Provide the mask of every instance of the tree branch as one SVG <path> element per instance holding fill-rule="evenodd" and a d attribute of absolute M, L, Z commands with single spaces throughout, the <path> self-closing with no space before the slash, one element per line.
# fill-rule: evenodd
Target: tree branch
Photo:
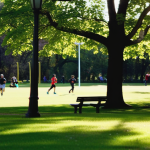
<path fill-rule="evenodd" d="M 109 17 L 109 21 L 113 21 L 116 20 L 116 12 L 114 2 L 114 0 L 107 0 L 108 13 Z"/>
<path fill-rule="evenodd" d="M 150 10 L 150 6 L 148 6 L 142 13 L 139 18 L 136 25 L 135 26 L 132 30 L 127 36 L 130 40 L 135 34 L 140 27 L 141 27 L 142 23 L 142 22 L 144 18 Z"/>
<path fill-rule="evenodd" d="M 21 57 L 20 59 L 20 63 L 22 60 L 23 65 L 25 63 L 27 59 L 33 51 L 29 51 L 28 53 L 24 52 L 26 54 L 28 54 L 24 57 Z M 23 60 L 23 58 L 24 58 L 24 59 Z"/>
<path fill-rule="evenodd" d="M 108 24 L 108 22 L 102 19 L 95 18 L 91 18 L 91 19 L 90 18 L 80 17 L 78 17 L 84 20 L 88 20 L 92 20 L 98 22 L 103 22 Z"/>
<path fill-rule="evenodd" d="M 68 59 L 63 59 L 60 61 L 58 61 L 58 62 L 54 68 L 61 67 L 66 63 L 73 62 L 73 63 L 77 63 L 79 61 L 77 59 L 71 60 L 67 58 Z"/>
<path fill-rule="evenodd" d="M 71 29 L 67 27 L 64 27 L 57 24 L 59 23 L 57 23 L 54 21 L 53 21 L 52 17 L 49 12 L 45 11 L 46 12 L 42 12 L 40 13 L 46 15 L 49 21 L 51 26 L 52 26 L 58 30 L 65 32 L 72 33 L 78 35 L 83 36 L 87 38 L 89 38 L 93 40 L 97 41 L 105 45 L 107 45 L 107 38 L 104 37 L 98 34 L 97 34 L 87 31 L 80 30 L 80 31 L 76 29 Z"/>
<path fill-rule="evenodd" d="M 52 0 L 52 2 L 61 1 L 75 1 L 73 0 Z"/>
<path fill-rule="evenodd" d="M 95 17 L 93 18 L 88 18 L 79 16 L 77 16 L 81 14 L 79 14 L 75 16 L 70 16 L 73 18 L 79 18 L 83 20 L 90 20 L 98 22 L 103 22 L 108 24 L 108 22 L 107 21 L 103 19 L 99 19 Z"/>
<path fill-rule="evenodd" d="M 126 14 L 127 9 L 129 1 L 130 0 L 120 0 L 118 11 L 117 13 L 120 14 Z"/>
<path fill-rule="evenodd" d="M 99 19 L 95 17 L 93 18 L 89 18 L 78 16 L 70 16 L 73 18 L 80 18 L 81 21 L 81 19 L 84 20 L 90 20 L 98 22 L 103 22 L 108 24 L 108 22 L 107 21 L 103 19 Z"/>
<path fill-rule="evenodd" d="M 10 26 L 16 29 L 17 27 L 11 23 L 9 23 Z"/>
<path fill-rule="evenodd" d="M 49 25 L 50 27 L 50 24 L 46 24 L 48 25 L 40 26 L 41 28 L 39 30 L 39 34 L 41 34 L 43 30 L 47 28 Z"/>
<path fill-rule="evenodd" d="M 150 27 L 150 25 L 148 25 L 143 32 L 141 29 L 139 36 L 139 38 L 133 41 L 129 40 L 131 41 L 125 46 L 130 46 L 141 42 L 147 34 L 148 31 Z"/>

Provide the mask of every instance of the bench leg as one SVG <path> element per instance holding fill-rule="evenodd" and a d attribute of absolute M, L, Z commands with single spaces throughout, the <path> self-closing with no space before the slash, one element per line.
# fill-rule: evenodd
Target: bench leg
<path fill-rule="evenodd" d="M 79 106 L 79 113 L 82 113 L 82 106 Z"/>
<path fill-rule="evenodd" d="M 74 112 L 76 115 L 77 111 L 77 106 L 74 106 Z"/>
<path fill-rule="evenodd" d="M 96 107 L 96 113 L 99 113 L 99 107 Z"/>

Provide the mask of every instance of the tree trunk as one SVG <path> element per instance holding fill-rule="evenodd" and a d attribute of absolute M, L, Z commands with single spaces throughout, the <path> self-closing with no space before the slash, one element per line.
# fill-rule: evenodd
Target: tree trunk
<path fill-rule="evenodd" d="M 123 72 L 123 53 L 124 47 L 120 46 L 116 44 L 114 44 L 108 47 L 109 57 L 108 64 L 107 81 L 107 99 L 105 108 L 120 108 L 124 107 L 129 106 L 124 102 L 122 90 Z"/>

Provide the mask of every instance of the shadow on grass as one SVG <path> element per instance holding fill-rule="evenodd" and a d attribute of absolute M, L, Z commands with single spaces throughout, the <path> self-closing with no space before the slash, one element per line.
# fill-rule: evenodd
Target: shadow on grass
<path fill-rule="evenodd" d="M 150 110 L 150 103 L 145 103 L 142 105 L 141 103 L 140 107 L 138 104 L 130 104 L 133 106 L 125 109 L 106 109 L 100 108 L 100 113 L 96 113 L 96 111 L 95 107 L 88 106 L 90 107 L 83 106 L 82 110 L 82 114 L 79 114 L 79 111 L 77 111 L 77 114 L 74 114 L 74 109 L 72 106 L 68 105 L 60 105 L 42 106 L 38 107 L 39 113 L 41 114 L 41 118 L 43 115 L 50 116 L 56 116 L 54 115 L 61 116 L 65 116 L 82 118 L 83 116 L 86 120 L 86 118 L 98 118 L 107 119 L 111 117 L 113 119 L 117 118 L 123 121 L 128 119 L 128 121 L 132 120 L 138 120 L 138 118 L 143 118 L 141 119 L 146 120 L 149 118 Z M 19 115 L 22 117 L 24 117 L 28 110 L 28 107 L 0 107 L 0 117 L 2 117 L 6 115 Z M 126 117 L 127 115 L 127 119 Z"/>
<path fill-rule="evenodd" d="M 124 126 L 124 121 L 121 120 L 110 128 L 107 127 L 107 125 L 103 124 L 103 118 L 100 119 L 100 115 L 96 115 L 99 119 L 92 118 L 93 114 L 86 118 L 87 113 L 83 115 L 76 114 L 78 115 L 68 114 L 70 115 L 63 114 L 59 114 L 47 115 L 40 118 L 22 118 L 19 116 L 14 116 L 10 118 L 10 116 L 4 116 L 1 118 L 0 131 L 1 131 L 0 136 L 1 141 L 0 144 L 0 149 L 3 150 L 20 150 L 18 149 L 25 150 L 34 150 L 32 149 L 41 150 L 70 150 L 68 149 L 77 150 L 135 150 L 141 150 L 146 149 L 148 146 L 137 138 L 142 134 L 134 131 L 133 131 L 132 127 L 128 128 Z M 99 125 L 95 128 L 95 121 L 99 121 Z M 94 122 L 89 125 L 83 121 Z M 107 115 L 103 113 L 103 117 L 108 117 Z M 82 118 L 82 123 L 77 123 L 81 121 Z M 109 117 L 112 118 L 113 115 Z M 110 123 L 107 118 L 108 123 Z M 135 136 L 136 138 L 132 138 Z"/>
<path fill-rule="evenodd" d="M 133 107 L 130 107 L 122 109 L 108 109 L 100 108 L 100 113 L 96 113 L 96 108 L 91 106 L 87 107 L 88 106 L 83 106 L 82 109 L 82 114 L 79 114 L 79 111 L 77 111 L 77 114 L 74 114 L 74 107 L 71 106 L 66 104 L 67 105 L 60 105 L 42 106 L 38 107 L 39 112 L 42 114 L 53 114 L 57 113 L 78 115 L 82 115 L 86 114 L 87 115 L 91 115 L 91 113 L 93 117 L 99 115 L 106 113 L 120 113 L 122 114 L 127 113 L 132 114 L 133 112 L 133 115 L 138 113 L 142 115 L 142 114 L 149 113 L 150 111 L 149 106 L 150 108 L 150 103 L 142 103 L 142 102 L 137 104 L 127 103 Z M 0 107 L 0 115 L 2 114 L 6 114 L 10 115 L 14 114 L 18 114 L 22 115 L 27 113 L 28 109 L 28 107 Z"/>
<path fill-rule="evenodd" d="M 40 150 L 70 150 L 68 149 L 75 150 L 137 150 L 150 149 L 150 145 L 149 145 L 139 138 L 143 133 L 136 131 L 132 127 L 126 127 L 126 122 L 141 121 L 146 121 L 150 119 L 150 110 L 139 107 L 136 105 L 129 109 L 101 109 L 99 114 L 95 113 L 95 108 L 91 107 L 83 107 L 83 114 L 73 114 L 73 107 L 66 105 L 55 105 L 51 106 L 39 107 L 39 111 L 42 117 L 36 118 L 25 118 L 25 114 L 29 107 L 14 107 L 0 108 L 0 150 L 35 150 L 33 149 Z"/>
<path fill-rule="evenodd" d="M 133 92 L 131 93 L 142 94 L 150 94 L 150 92 L 140 92 L 136 91 L 138 92 Z"/>
<path fill-rule="evenodd" d="M 18 149 L 25 150 L 36 150 L 50 150 L 48 149 L 55 150 L 70 150 L 68 149 L 75 150 L 126 150 L 124 149 L 131 150 L 139 150 L 143 148 L 146 148 L 146 146 L 140 146 L 144 144 L 137 140 L 132 140 L 132 144 L 129 142 L 117 142 L 122 140 L 118 140 L 123 136 L 125 139 L 130 133 L 132 136 L 141 134 L 130 131 L 130 129 L 126 130 L 122 127 L 118 129 L 118 127 L 113 128 L 115 129 L 104 131 L 91 131 L 93 132 L 87 131 L 87 132 L 78 130 L 81 127 L 75 126 L 77 127 L 72 127 L 65 129 L 64 128 L 65 132 L 57 132 L 51 131 L 43 132 L 31 133 L 33 132 L 28 133 L 16 134 L 6 135 L 0 136 L 1 137 L 2 137 L 0 146 L 1 150 L 5 150 L 9 149 L 14 150 L 20 150 Z M 116 132 L 117 129 L 117 134 Z"/>
<path fill-rule="evenodd" d="M 123 83 L 123 86 L 145 86 L 144 83 Z M 147 84 L 148 87 L 150 84 Z"/>

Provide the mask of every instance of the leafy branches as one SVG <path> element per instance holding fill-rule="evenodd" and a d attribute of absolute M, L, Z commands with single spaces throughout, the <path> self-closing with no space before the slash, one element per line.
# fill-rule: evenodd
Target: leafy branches
<path fill-rule="evenodd" d="M 106 42 L 106 38 L 100 35 L 87 31 L 82 30 L 78 30 L 75 28 L 73 29 L 62 26 L 61 26 L 57 23 L 54 21 L 53 21 L 52 17 L 49 12 L 45 12 L 42 14 L 46 15 L 49 21 L 51 26 L 52 26 L 58 30 L 59 30 L 70 33 L 74 33 L 74 34 L 83 36 L 87 38 L 89 38 L 96 41 L 100 41 L 101 43 L 105 45 L 107 41 Z"/>
<path fill-rule="evenodd" d="M 150 10 L 150 6 L 149 6 L 145 9 L 144 10 L 141 14 L 138 20 L 136 25 L 128 35 L 127 37 L 130 39 L 134 36 L 138 29 L 141 27 L 142 23 L 142 22 L 144 18 Z"/>
<path fill-rule="evenodd" d="M 104 1 L 100 0 L 93 0 L 88 3 L 84 0 L 62 0 L 58 1 L 54 0 L 43 0 L 42 10 L 40 15 L 39 34 L 39 39 L 47 41 L 45 46 L 41 48 L 43 48 L 39 53 L 44 56 L 44 55 L 49 56 L 54 53 L 63 54 L 65 58 L 67 54 L 68 55 L 75 56 L 75 52 L 74 41 L 86 43 L 81 47 L 88 49 L 96 49 L 100 44 L 107 45 L 108 43 L 108 38 L 110 34 L 110 28 L 104 14 Z M 16 53 L 20 51 L 32 50 L 33 29 L 34 23 L 33 16 L 33 12 L 31 8 L 28 0 L 24 0 L 14 1 L 6 0 L 4 4 L 3 8 L 0 12 L 0 35 L 6 34 L 5 38 L 3 42 L 3 46 L 9 45 L 7 49 L 8 53 L 12 50 Z M 109 17 L 109 21 L 112 21 L 113 27 L 115 27 L 113 33 L 120 35 L 120 31 L 121 27 L 125 34 L 124 36 L 126 37 L 125 46 L 129 46 L 140 42 L 148 40 L 149 32 L 148 32 L 150 21 L 150 17 L 147 15 L 150 9 L 149 2 L 148 0 L 131 0 L 133 1 L 125 0 L 120 0 L 118 11 L 116 11 L 115 6 L 114 0 L 107 0 L 107 5 Z M 140 30 L 143 30 L 143 36 L 139 36 Z M 105 53 L 107 53 L 106 48 L 103 48 Z"/>

